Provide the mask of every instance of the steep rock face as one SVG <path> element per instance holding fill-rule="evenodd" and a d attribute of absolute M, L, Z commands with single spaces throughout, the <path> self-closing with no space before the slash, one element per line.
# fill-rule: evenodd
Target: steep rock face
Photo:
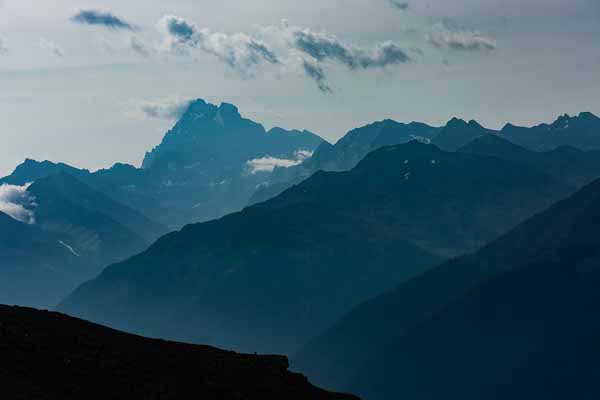
<path fill-rule="evenodd" d="M 331 324 L 351 307 L 428 269 L 442 259 L 475 250 L 570 191 L 543 173 L 494 158 L 444 152 L 432 145 L 412 142 L 407 144 L 383 148 L 372 153 L 349 173 L 319 173 L 275 198 L 219 220 L 188 226 L 181 231 L 163 237 L 144 253 L 108 268 L 96 279 L 83 285 L 62 303 L 60 310 L 109 325 L 149 335 L 204 342 L 229 348 L 289 353 L 306 340 Z"/>
<path fill-rule="evenodd" d="M 271 179 L 271 173 L 276 165 L 290 166 L 299 164 L 324 142 L 321 138 L 311 132 L 274 128 L 267 132 L 262 125 L 242 117 L 235 105 L 224 103 L 218 106 L 199 100 L 193 102 L 175 125 L 164 137 L 161 143 L 145 155 L 142 169 L 122 164 L 92 173 L 63 164 L 29 160 L 17 167 L 13 174 L 0 180 L 0 183 L 22 184 L 33 182 L 41 178 L 65 172 L 118 201 L 138 210 L 151 219 L 170 229 L 178 229 L 189 223 L 211 220 L 243 208 L 256 188 Z"/>
<path fill-rule="evenodd" d="M 352 388 L 366 399 L 410 398 L 415 399 L 437 399 L 449 396 L 464 399 L 596 398 L 599 392 L 596 382 L 600 372 L 594 360 L 600 355 L 597 339 L 600 334 L 598 285 L 600 281 L 598 232 L 600 211 L 600 181 L 596 181 L 572 196 L 527 221 L 473 255 L 450 261 L 405 284 L 356 308 L 326 333 L 315 339 L 296 356 L 294 365 L 320 384 L 335 388 Z"/>
<path fill-rule="evenodd" d="M 145 182 L 139 189 L 149 196 L 158 198 L 167 205 L 181 210 L 187 221 L 180 221 L 181 224 L 212 219 L 243 208 L 258 185 L 270 179 L 270 169 L 253 168 L 253 163 L 268 162 L 276 163 L 281 160 L 300 161 L 299 151 L 311 153 L 323 140 L 310 132 L 286 131 L 280 128 L 266 132 L 262 125 L 242 117 L 235 106 L 226 103 L 218 107 L 199 100 L 193 103 L 171 131 L 166 134 L 163 142 L 147 155 L 143 163 Z"/>
<path fill-rule="evenodd" d="M 213 399 L 233 399 L 353 400 L 353 396 L 330 393 L 312 386 L 303 376 L 289 372 L 286 357 L 236 354 L 209 347 L 154 340 L 126 334 L 59 314 L 15 307 L 0 306 L 0 380 L 4 397 L 14 399 L 24 398 L 35 400 L 128 398 L 133 399 L 175 399 L 190 398 Z"/>

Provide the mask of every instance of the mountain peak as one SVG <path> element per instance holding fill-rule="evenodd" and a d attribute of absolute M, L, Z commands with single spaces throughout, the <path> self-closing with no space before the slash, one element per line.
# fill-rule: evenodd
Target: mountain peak
<path fill-rule="evenodd" d="M 598 117 L 594 114 L 590 112 L 581 112 L 578 116 L 579 119 L 587 121 L 596 121 L 600 120 L 600 118 Z"/>
<path fill-rule="evenodd" d="M 467 126 L 467 122 L 465 120 L 455 117 L 454 117 L 446 124 L 446 128 L 460 128 L 466 126 Z"/>
<path fill-rule="evenodd" d="M 239 112 L 238 107 L 234 105 L 229 103 L 223 102 L 219 107 L 219 111 L 223 117 L 233 117 L 240 118 L 241 116 Z"/>
<path fill-rule="evenodd" d="M 483 129 L 483 126 L 477 122 L 478 121 L 471 119 L 468 123 L 469 126 L 475 128 L 479 129 Z"/>

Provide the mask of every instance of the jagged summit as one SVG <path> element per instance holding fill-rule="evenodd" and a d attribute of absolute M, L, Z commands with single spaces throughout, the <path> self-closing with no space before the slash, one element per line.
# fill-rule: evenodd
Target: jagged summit
<path fill-rule="evenodd" d="M 457 118 L 452 118 L 432 141 L 435 145 L 445 150 L 454 151 L 475 139 L 481 136 L 490 133 L 494 132 L 485 128 L 474 120 L 467 121 Z"/>

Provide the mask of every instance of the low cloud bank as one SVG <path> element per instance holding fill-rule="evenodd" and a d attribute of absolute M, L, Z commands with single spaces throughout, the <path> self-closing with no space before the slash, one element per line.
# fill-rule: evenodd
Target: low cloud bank
<path fill-rule="evenodd" d="M 260 173 L 272 173 L 277 168 L 290 168 L 299 165 L 307 159 L 312 156 L 313 152 L 305 150 L 299 150 L 295 152 L 295 159 L 285 159 L 268 156 L 247 161 L 247 165 L 249 169 L 249 173 L 253 175 Z"/>
<path fill-rule="evenodd" d="M 35 214 L 33 210 L 35 207 L 35 199 L 27 190 L 30 184 L 19 186 L 6 184 L 2 184 L 0 187 L 0 211 L 8 215 L 14 219 L 27 224 L 35 224 Z"/>

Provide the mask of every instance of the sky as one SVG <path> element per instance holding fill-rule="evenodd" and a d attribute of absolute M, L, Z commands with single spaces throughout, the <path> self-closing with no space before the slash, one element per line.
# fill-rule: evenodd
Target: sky
<path fill-rule="evenodd" d="M 308 129 L 333 142 L 355 127 L 386 118 L 407 122 L 415 120 L 441 125 L 453 117 L 474 119 L 491 128 L 499 128 L 507 122 L 524 125 L 553 121 L 559 114 L 590 111 L 600 115 L 600 0 L 293 0 L 164 0 L 156 3 L 145 0 L 0 0 L 0 175 L 7 174 L 26 158 L 60 161 L 94 170 L 120 161 L 139 165 L 145 152 L 156 146 L 190 98 L 202 98 L 213 103 L 228 102 L 237 105 L 243 115 L 269 127 Z"/>

